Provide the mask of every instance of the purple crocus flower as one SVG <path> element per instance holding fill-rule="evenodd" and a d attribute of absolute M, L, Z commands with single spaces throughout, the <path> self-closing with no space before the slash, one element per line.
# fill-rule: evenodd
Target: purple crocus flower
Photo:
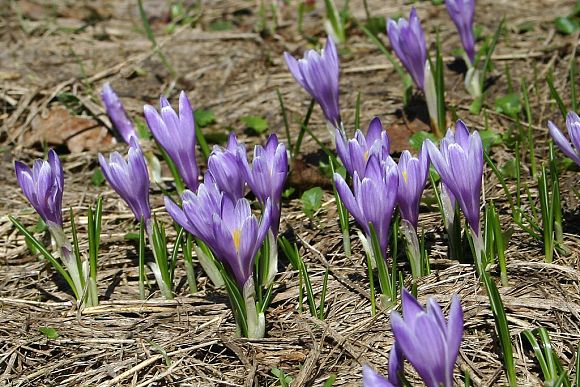
<path fill-rule="evenodd" d="M 280 216 L 280 207 L 282 192 L 288 173 L 288 158 L 285 145 L 279 142 L 276 134 L 271 134 L 267 141 L 265 147 L 259 145 L 254 148 L 254 155 L 251 168 L 245 154 L 239 157 L 244 165 L 245 177 L 249 186 L 260 202 L 264 206 L 269 197 L 273 206 L 272 223 L 273 234 L 277 235 Z M 240 151 L 246 151 L 240 148 Z"/>
<path fill-rule="evenodd" d="M 412 7 L 410 12 L 409 21 L 401 18 L 396 22 L 391 19 L 388 20 L 387 29 L 387 33 L 392 46 L 397 56 L 410 74 L 418 88 L 424 90 L 425 67 L 427 59 L 427 53 L 425 35 L 414 7 Z"/>
<path fill-rule="evenodd" d="M 229 136 L 226 148 L 215 146 L 208 160 L 208 170 L 219 189 L 229 195 L 234 200 L 244 197 L 245 184 L 246 182 L 244 170 L 244 158 L 246 158 L 246 150 L 244 145 L 238 142 L 234 132 Z"/>
<path fill-rule="evenodd" d="M 402 385 L 397 374 L 403 370 L 403 355 L 397 343 L 395 342 L 391 349 L 389 357 L 388 374 L 388 379 L 383 377 L 367 365 L 363 365 L 363 387 L 396 387 Z"/>
<path fill-rule="evenodd" d="M 580 166 L 580 118 L 576 112 L 568 112 L 566 119 L 566 124 L 567 130 L 572 142 L 572 145 L 555 124 L 551 121 L 548 122 L 549 133 L 560 149 L 578 165 Z"/>
<path fill-rule="evenodd" d="M 397 201 L 400 211 L 402 219 L 408 221 L 416 231 L 418 221 L 420 200 L 427 180 L 429 169 L 429 156 L 424 142 L 418 157 L 412 157 L 409 151 L 405 150 L 400 156 L 398 165 L 399 181 L 397 197 Z"/>
<path fill-rule="evenodd" d="M 431 161 L 441 177 L 442 181 L 458 202 L 472 230 L 476 235 L 480 235 L 479 221 L 480 217 L 480 200 L 483 170 L 483 147 L 481 139 L 477 131 L 470 135 L 468 130 L 463 121 L 458 120 L 455 126 L 455 133 L 449 129 L 445 137 L 441 140 L 439 149 L 429 140 L 427 140 L 427 147 Z"/>
<path fill-rule="evenodd" d="M 450 309 L 448 322 L 446 322 L 440 306 L 433 298 L 429 298 L 426 311 L 409 292 L 403 289 L 403 317 L 397 312 L 391 312 L 391 324 L 395 339 L 403 354 L 413 366 L 428 387 L 453 386 L 453 371 L 459 350 L 463 333 L 463 313 L 459 299 L 456 295 L 453 296 Z"/>
<path fill-rule="evenodd" d="M 371 155 L 377 155 L 379 160 L 383 160 L 389 157 L 390 149 L 390 141 L 387 133 L 384 129 L 379 118 L 375 116 L 370 123 L 368 129 L 366 137 L 360 130 L 357 130 L 353 139 L 346 140 L 344 133 L 337 129 L 336 136 L 336 146 L 338 155 L 349 174 L 353 176 L 355 171 L 358 172 L 359 176 L 363 175 L 366 168 L 367 161 Z"/>
<path fill-rule="evenodd" d="M 195 122 L 192 108 L 185 92 L 181 91 L 179 99 L 179 116 L 171 106 L 165 97 L 160 98 L 161 111 L 160 115 L 153 106 L 145 105 L 144 110 L 144 114 L 148 125 L 156 140 L 165 150 L 174 163 L 186 186 L 191 190 L 195 191 L 199 184 L 198 180 L 199 172 L 195 154 L 196 141 L 195 130 Z"/>
<path fill-rule="evenodd" d="M 394 387 L 397 386 L 393 384 L 388 380 L 372 369 L 372 368 L 365 364 L 363 367 L 363 387 Z"/>
<path fill-rule="evenodd" d="M 333 39 L 329 36 L 324 47 L 319 55 L 315 50 L 309 50 L 304 54 L 304 58 L 297 60 L 287 52 L 284 53 L 284 58 L 289 69 L 295 79 L 317 102 L 321 107 L 327 121 L 335 128 L 341 128 L 341 123 L 339 101 L 339 64 L 337 50 Z"/>
<path fill-rule="evenodd" d="M 380 160 L 376 155 L 372 155 L 368 161 L 365 173 L 362 177 L 355 171 L 353 177 L 353 188 L 352 192 L 340 174 L 334 173 L 334 181 L 339 195 L 347 209 L 353 216 L 368 237 L 371 235 L 369 223 L 373 223 L 382 251 L 386 254 L 388 242 L 390 225 L 395 206 L 398 186 L 399 185 L 397 167 L 392 159 Z"/>
<path fill-rule="evenodd" d="M 211 248 L 219 260 L 226 265 L 234 276 L 241 290 L 248 280 L 252 280 L 254 258 L 263 241 L 270 226 L 271 214 L 271 206 L 268 199 L 264 213 L 259 223 L 252 213 L 249 201 L 244 198 L 235 200 L 221 192 L 211 179 L 203 183 L 199 187 L 197 194 L 187 190 L 182 194 L 183 210 L 170 199 L 165 197 L 166 208 L 173 219 L 193 235 L 199 238 Z"/>
<path fill-rule="evenodd" d="M 99 163 L 106 179 L 119 196 L 124 200 L 131 209 L 134 214 L 137 221 L 143 220 L 147 225 L 151 217 L 151 213 L 149 201 L 149 188 L 150 184 L 146 162 L 142 151 L 137 142 L 136 137 L 131 137 L 127 161 L 117 152 L 113 152 L 109 157 L 108 163 L 103 155 L 99 154 Z"/>
<path fill-rule="evenodd" d="M 472 64 L 475 57 L 475 40 L 473 32 L 473 23 L 475 7 L 475 0 L 446 0 L 445 2 L 447 10 L 459 33 L 465 51 Z"/>
<path fill-rule="evenodd" d="M 101 94 L 101 98 L 108 116 L 111 121 L 125 142 L 129 145 L 130 139 L 133 136 L 137 137 L 136 131 L 133 123 L 128 116 L 119 98 L 112 88 L 109 83 L 104 83 Z"/>
<path fill-rule="evenodd" d="M 64 180 L 62 165 L 58 156 L 55 151 L 51 149 L 48 153 L 48 161 L 40 160 L 36 160 L 33 165 L 32 170 L 26 165 L 19 161 L 15 161 L 15 171 L 18 182 L 24 194 L 30 203 L 47 225 L 55 225 L 61 228 L 63 224 L 62 213 L 62 203 Z"/>

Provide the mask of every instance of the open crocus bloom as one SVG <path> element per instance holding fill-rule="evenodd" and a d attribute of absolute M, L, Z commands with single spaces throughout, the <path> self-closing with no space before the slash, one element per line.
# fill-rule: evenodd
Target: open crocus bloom
<path fill-rule="evenodd" d="M 453 296 L 448 321 L 446 322 L 440 307 L 433 298 L 429 298 L 426 311 L 409 292 L 403 289 L 403 316 L 396 312 L 391 312 L 391 323 L 396 342 L 405 358 L 410 362 L 428 387 L 453 387 L 453 370 L 458 355 L 463 333 L 463 313 L 458 296 Z"/>
<path fill-rule="evenodd" d="M 364 174 L 368 160 L 371 155 L 376 155 L 381 160 L 388 158 L 390 151 L 390 140 L 378 117 L 374 117 L 372 121 L 370 122 L 366 136 L 359 130 L 356 131 L 354 138 L 347 140 L 341 130 L 336 129 L 336 142 L 337 152 L 339 157 L 349 174 L 353 177 L 355 170 L 360 177 Z"/>
<path fill-rule="evenodd" d="M 35 161 L 32 169 L 20 161 L 15 161 L 15 171 L 18 182 L 25 196 L 33 207 L 45 222 L 62 228 L 63 223 L 62 214 L 62 201 L 64 182 L 63 168 L 59 158 L 55 151 L 51 149 L 48 153 L 48 161 L 40 160 Z"/>

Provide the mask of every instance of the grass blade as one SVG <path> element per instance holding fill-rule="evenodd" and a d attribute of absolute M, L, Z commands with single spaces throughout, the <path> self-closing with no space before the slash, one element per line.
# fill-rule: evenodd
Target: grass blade
<path fill-rule="evenodd" d="M 502 352 L 502 356 L 508 382 L 511 387 L 517 386 L 517 382 L 513 354 L 512 344 L 505 310 L 500 295 L 494 281 L 486 271 L 482 270 L 481 275 L 486 289 L 494 319 L 497 333 L 501 344 Z"/>

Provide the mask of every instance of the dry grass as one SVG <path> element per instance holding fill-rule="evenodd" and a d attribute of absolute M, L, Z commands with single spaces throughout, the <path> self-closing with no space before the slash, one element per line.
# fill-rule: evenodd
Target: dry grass
<path fill-rule="evenodd" d="M 12 160 L 41 158 L 40 146 L 27 143 L 38 120 L 59 103 L 55 96 L 65 91 L 80 98 L 83 114 L 96 119 L 98 134 L 107 123 L 96 94 L 105 80 L 113 83 L 133 117 L 141 116 L 142 103 L 151 103 L 174 82 L 141 32 L 135 3 L 100 0 L 92 3 L 62 2 L 51 8 L 39 1 L 4 2 L 0 30 L 3 47 L 0 93 L 3 157 L 0 166 L 0 183 L 4 197 L 0 202 L 0 385 L 104 385 L 272 385 L 277 382 L 270 369 L 277 367 L 293 377 L 296 385 L 323 385 L 332 373 L 336 375 L 335 385 L 360 385 L 361 364 L 367 363 L 384 372 L 392 341 L 388 309 L 371 318 L 368 286 L 360 244 L 353 239 L 353 257 L 344 257 L 334 204 L 328 191 L 327 201 L 313 223 L 304 218 L 297 198 L 284 202 L 281 230 L 298 239 L 318 297 L 326 268 L 330 273 L 325 321 L 320 321 L 298 311 L 298 274 L 282 259 L 273 302 L 266 313 L 268 337 L 261 340 L 238 339 L 225 294 L 212 288 L 204 274 L 198 272 L 199 295 L 188 295 L 184 271 L 178 267 L 177 300 L 164 302 L 154 288 L 147 302 L 138 301 L 135 245 L 123 238 L 133 228 L 131 213 L 108 186 L 95 187 L 87 183 L 96 167 L 96 150 L 122 149 L 121 145 L 99 145 L 88 151 L 63 156 L 66 183 L 64 203 L 81 216 L 77 221 L 84 233 L 86 209 L 100 193 L 104 198 L 104 219 L 99 271 L 100 307 L 78 310 L 64 283 L 46 263 L 32 256 L 6 216 L 11 213 L 30 226 L 37 220 L 15 183 Z M 251 114 L 264 116 L 272 129 L 282 136 L 283 126 L 275 90 L 283 94 L 295 134 L 299 131 L 296 122 L 308 107 L 308 99 L 292 80 L 281 59 L 284 49 L 299 55 L 309 43 L 296 33 L 294 5 L 284 9 L 284 19 L 274 36 L 255 33 L 255 3 L 238 0 L 215 1 L 204 7 L 197 28 L 179 27 L 171 36 L 163 32 L 167 8 L 159 9 L 146 2 L 161 48 L 179 74 L 172 93 L 185 88 L 195 106 L 212 109 L 218 121 L 207 130 L 221 133 L 234 128 L 249 144 L 263 141 L 261 137 L 244 135 L 240 117 Z M 543 262 L 543 247 L 516 228 L 507 249 L 509 286 L 500 287 L 513 341 L 520 385 L 542 385 L 538 364 L 519 333 L 541 325 L 549 330 L 555 350 L 565 367 L 573 369 L 575 348 L 580 339 L 580 266 L 578 202 L 570 188 L 580 186 L 577 173 L 567 171 L 562 177 L 566 245 L 573 251 L 569 257 L 557 257 L 552 265 Z M 551 20 L 573 7 L 573 1 L 533 1 L 521 2 L 479 1 L 475 20 L 490 34 L 505 13 L 510 33 L 500 40 L 495 56 L 496 67 L 485 113 L 489 127 L 503 134 L 515 126 L 513 120 L 492 110 L 494 98 L 508 92 L 503 66 L 508 66 L 516 88 L 523 77 L 529 81 L 538 159 L 546 158 L 547 118 L 561 122 L 543 80 L 549 68 L 554 68 L 556 86 L 567 99 L 566 73 L 579 39 L 555 34 Z M 433 272 L 418 283 L 421 303 L 432 295 L 445 306 L 453 293 L 460 294 L 465 314 L 465 334 L 459 361 L 460 371 L 469 372 L 476 386 L 505 384 L 500 352 L 487 297 L 470 265 L 447 260 L 442 226 L 437 212 L 425 207 L 419 223 L 427 234 Z M 406 146 L 407 133 L 426 128 L 421 122 L 402 115 L 401 84 L 391 66 L 359 30 L 351 28 L 346 49 L 341 52 L 341 104 L 345 121 L 352 122 L 357 91 L 362 91 L 363 124 L 380 114 L 398 150 Z M 417 7 L 429 32 L 439 25 L 447 56 L 460 43 L 443 8 L 420 2 Z M 462 89 L 462 76 L 447 70 L 447 101 L 472 128 L 484 129 L 485 117 L 468 115 L 469 98 Z M 486 172 L 485 198 L 492 198 L 501 209 L 503 228 L 513 227 L 504 194 L 491 172 Z M 305 18 L 305 30 L 308 35 L 323 36 L 321 10 Z M 369 0 L 369 7 L 378 15 L 391 15 L 409 8 Z M 503 144 L 493 148 L 493 159 L 500 164 L 510 158 L 511 151 Z M 313 130 L 325 140 L 327 135 L 318 109 L 311 120 Z M 160 192 L 152 192 L 152 205 L 161 218 L 166 219 Z M 211 32 L 211 24 L 223 20 L 232 21 L 232 30 Z M 353 0 L 350 5 L 355 18 L 365 18 L 360 1 Z M 59 338 L 50 340 L 39 331 L 40 326 L 57 329 Z M 309 156 L 318 150 L 314 142 L 306 138 L 303 150 Z M 531 20 L 533 29 L 516 34 L 516 26 Z M 51 130 L 68 130 L 65 123 Z"/>

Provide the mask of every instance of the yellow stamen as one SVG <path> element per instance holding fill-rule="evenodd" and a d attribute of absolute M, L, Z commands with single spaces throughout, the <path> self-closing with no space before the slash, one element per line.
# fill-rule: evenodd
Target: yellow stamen
<path fill-rule="evenodd" d="M 365 161 L 368 161 L 369 155 L 368 149 L 366 152 L 365 150 L 364 157 Z"/>
<path fill-rule="evenodd" d="M 402 175 L 404 179 L 405 184 L 409 183 L 408 182 L 408 175 L 406 170 L 405 169 L 402 173 Z"/>
<path fill-rule="evenodd" d="M 239 251 L 240 247 L 240 244 L 241 232 L 239 229 L 235 229 L 232 234 L 234 244 L 236 251 Z"/>

